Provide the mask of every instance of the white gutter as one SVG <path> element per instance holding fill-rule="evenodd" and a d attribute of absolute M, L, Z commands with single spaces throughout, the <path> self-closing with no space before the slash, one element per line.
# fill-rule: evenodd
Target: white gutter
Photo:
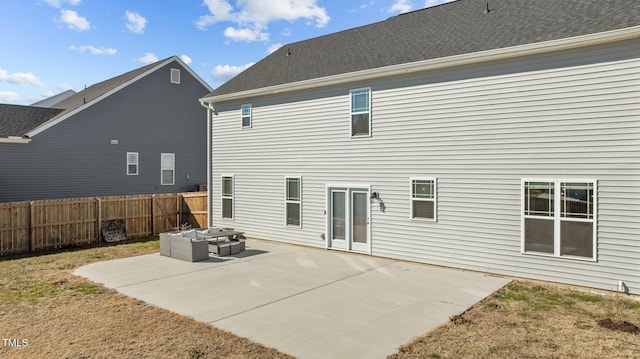
<path fill-rule="evenodd" d="M 212 114 L 214 110 L 213 106 L 202 101 L 200 101 L 200 104 L 207 109 L 207 173 L 207 215 L 207 226 L 212 228 L 213 224 L 212 219 L 213 219 L 212 212 L 212 189 L 211 187 L 212 183 L 211 179 L 212 175 L 212 132 L 211 134 L 212 126 Z"/>
<path fill-rule="evenodd" d="M 207 97 L 200 99 L 201 102 L 213 103 L 243 99 L 243 98 L 284 93 L 289 92 L 366 80 L 383 77 L 464 65 L 475 63 L 493 61 L 510 58 L 597 45 L 636 38 L 640 37 L 640 25 L 627 28 L 592 34 L 503 48 L 451 56 L 383 67 L 301 81 L 215 96 Z"/>
<path fill-rule="evenodd" d="M 0 143 L 4 143 L 21 144 L 25 144 L 31 142 L 31 139 L 29 138 L 14 136 L 10 136 L 6 137 L 0 137 Z"/>

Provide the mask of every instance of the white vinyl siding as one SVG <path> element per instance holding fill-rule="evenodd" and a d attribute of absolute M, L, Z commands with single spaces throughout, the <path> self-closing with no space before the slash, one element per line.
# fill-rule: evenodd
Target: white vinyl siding
<path fill-rule="evenodd" d="M 127 152 L 127 175 L 138 175 L 138 164 L 139 159 L 138 156 L 138 152 Z"/>
<path fill-rule="evenodd" d="M 371 254 L 473 270 L 612 289 L 620 279 L 640 294 L 640 242 L 640 160 L 640 113 L 640 39 L 614 44 L 514 59 L 367 81 L 372 88 L 371 103 L 375 104 L 375 133 L 368 141 L 353 140 L 350 136 L 350 91 L 364 84 L 348 84 L 216 104 L 217 114 L 213 121 L 212 159 L 214 179 L 224 173 L 237 174 L 234 223 L 226 224 L 243 230 L 250 236 L 318 247 L 325 247 L 327 198 L 326 184 L 370 184 L 380 198 L 371 200 Z M 562 260 L 551 255 L 522 255 L 522 182 L 523 178 L 597 179 L 597 260 Z M 437 179 L 437 226 L 410 219 L 409 178 L 423 173 Z M 283 231 L 282 182 L 288 172 L 304 177 L 304 227 L 298 231 Z M 250 131 L 238 131 L 238 107 L 250 100 L 261 124 Z"/>
<path fill-rule="evenodd" d="M 161 153 L 161 185 L 174 185 L 175 181 L 175 153 Z"/>

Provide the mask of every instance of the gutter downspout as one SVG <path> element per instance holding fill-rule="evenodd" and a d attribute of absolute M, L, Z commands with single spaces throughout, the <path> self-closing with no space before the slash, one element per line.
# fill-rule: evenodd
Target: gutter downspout
<path fill-rule="evenodd" d="M 213 106 L 209 103 L 204 102 L 200 100 L 200 104 L 207 109 L 207 226 L 212 228 L 213 224 L 212 221 L 213 217 L 212 212 L 212 189 L 211 187 L 212 169 L 212 120 Z"/>

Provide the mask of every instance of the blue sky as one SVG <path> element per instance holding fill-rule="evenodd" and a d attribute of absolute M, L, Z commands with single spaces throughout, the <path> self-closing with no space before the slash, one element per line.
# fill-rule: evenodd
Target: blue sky
<path fill-rule="evenodd" d="M 283 45 L 379 21 L 400 13 L 437 5 L 452 0 L 159 0 L 4 0 L 0 14 L 0 103 L 27 105 L 69 89 L 77 90 L 142 66 L 175 55 L 180 56 L 201 78 L 215 88 L 245 68 L 265 57 L 272 51 Z"/>

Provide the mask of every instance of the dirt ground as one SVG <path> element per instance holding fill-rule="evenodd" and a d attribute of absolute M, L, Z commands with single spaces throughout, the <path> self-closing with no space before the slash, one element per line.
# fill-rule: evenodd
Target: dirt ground
<path fill-rule="evenodd" d="M 290 358 L 286 354 L 197 321 L 146 304 L 72 274 L 80 266 L 93 262 L 159 252 L 158 238 L 113 245 L 77 249 L 20 258 L 0 258 L 0 358 Z M 514 281 L 460 315 L 451 317 L 449 322 L 401 347 L 391 358 L 638 358 L 640 351 L 640 334 L 636 331 L 640 321 L 640 302 L 615 293 L 595 293 L 536 282 Z"/>

